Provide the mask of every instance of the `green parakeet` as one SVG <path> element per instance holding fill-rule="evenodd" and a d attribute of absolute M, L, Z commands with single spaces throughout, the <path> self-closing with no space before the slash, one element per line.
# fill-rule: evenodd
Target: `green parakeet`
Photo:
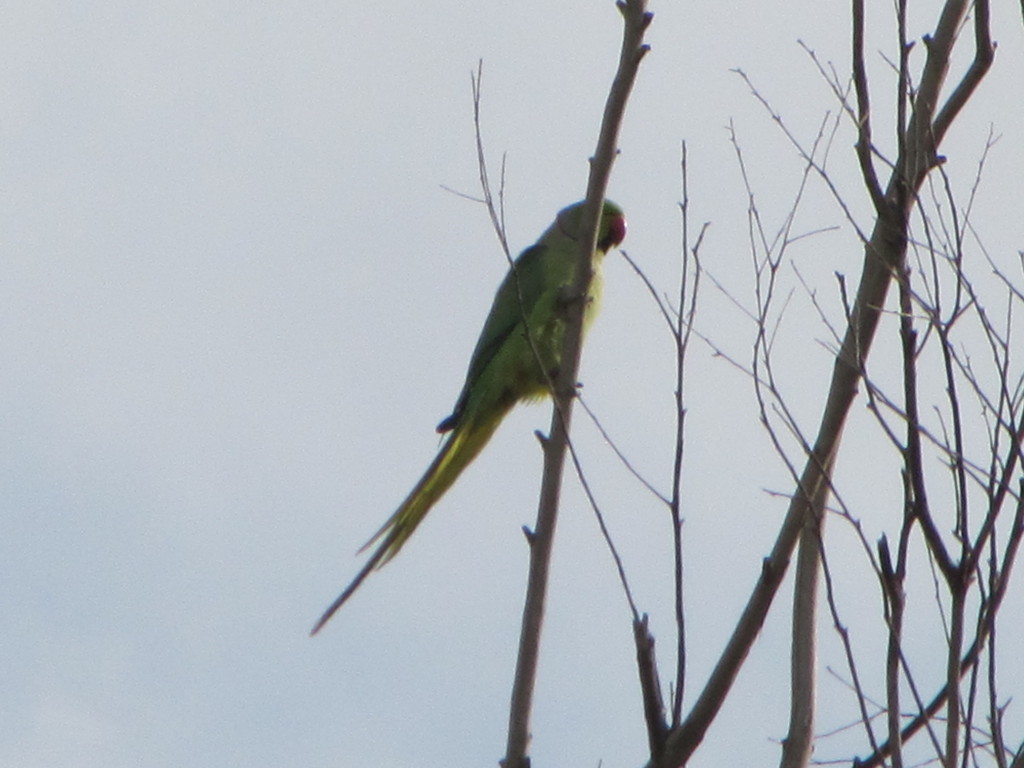
<path fill-rule="evenodd" d="M 565 207 L 535 244 L 518 256 L 499 288 L 471 358 L 466 379 L 452 414 L 437 426 L 438 433 L 451 433 L 415 488 L 362 550 L 377 543 L 377 548 L 356 577 L 319 619 L 311 634 L 315 634 L 352 595 L 372 569 L 381 567 L 395 556 L 431 508 L 484 447 L 507 412 L 519 401 L 536 399 L 550 394 L 549 381 L 557 372 L 565 330 L 565 295 L 574 277 L 584 202 Z M 601 286 L 599 257 L 624 240 L 627 225 L 621 208 L 605 200 L 598 229 L 595 270 L 585 311 L 584 328 L 588 326 L 596 311 Z M 538 365 L 539 359 L 547 376 Z"/>

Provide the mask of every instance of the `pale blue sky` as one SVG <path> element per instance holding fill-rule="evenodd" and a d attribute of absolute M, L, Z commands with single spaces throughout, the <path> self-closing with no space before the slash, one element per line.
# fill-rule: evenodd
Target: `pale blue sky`
<path fill-rule="evenodd" d="M 618 53 L 620 22 L 611 2 L 444 2 L 292 3 L 268 9 L 245 3 L 31 3 L 0 12 L 0 585 L 0 768 L 182 766 L 494 766 L 502 753 L 527 554 L 519 528 L 533 519 L 541 460 L 531 431 L 548 427 L 548 407 L 520 408 L 393 564 L 372 578 L 317 639 L 306 632 L 360 564 L 353 554 L 407 492 L 438 447 L 433 427 L 453 406 L 470 352 L 505 264 L 483 210 L 440 187 L 477 192 L 468 74 L 484 59 L 483 125 L 494 177 L 506 151 L 509 240 L 517 251 L 533 241 L 560 207 L 582 197 L 602 105 Z M 678 262 L 679 142 L 689 141 L 693 222 L 713 221 L 703 252 L 708 268 L 745 302 L 751 294 L 744 193 L 726 126 L 733 119 L 769 229 L 777 229 L 799 182 L 801 164 L 731 67 L 746 71 L 805 142 L 834 102 L 797 40 L 846 67 L 845 4 L 798 2 L 752 11 L 748 2 L 659 3 L 610 189 L 630 220 L 626 248 L 663 291 L 673 292 Z M 701 345 L 692 349 L 686 495 L 692 692 L 703 679 L 756 576 L 785 503 L 764 493 L 790 486 L 759 425 L 749 381 Z M 645 750 L 628 617 L 607 552 L 575 481 L 568 480 L 557 546 L 534 722 L 536 766 L 638 765 Z M 604 311 L 589 339 L 581 374 L 587 400 L 638 467 L 667 488 L 672 434 L 672 352 L 659 315 L 621 258 L 607 262 Z M 1021 26 L 1002 16 L 998 65 L 946 148 L 951 176 L 965 195 L 991 123 L 1003 137 L 990 158 L 976 222 L 994 256 L 1006 259 L 1024 246 L 1019 200 L 1024 114 L 1019 95 Z M 669 670 L 672 639 L 667 514 L 627 475 L 580 413 L 576 438 Z M 787 613 L 779 604 L 695 766 L 773 762 L 786 722 Z M 797 230 L 839 228 L 801 242 L 789 254 L 837 319 L 834 270 L 855 276 L 860 254 L 849 226 L 818 184 L 801 211 Z M 810 302 L 797 294 L 777 360 L 792 405 L 812 431 L 831 364 Z M 871 495 L 896 487 L 891 465 L 868 483 L 854 481 L 881 444 L 860 408 L 840 465 L 873 541 L 888 522 Z M 753 331 L 740 312 L 706 282 L 701 328 L 746 361 Z M 834 169 L 862 222 L 868 206 L 854 174 L 848 129 L 837 141 Z M 847 603 L 849 623 L 877 620 L 872 599 Z M 844 725 L 851 711 L 846 700 L 823 724 Z M 846 696 L 841 686 L 824 678 L 825 697 Z M 842 665 L 829 635 L 824 660 Z M 1024 675 L 1018 668 L 1007 687 L 1019 695 Z"/>

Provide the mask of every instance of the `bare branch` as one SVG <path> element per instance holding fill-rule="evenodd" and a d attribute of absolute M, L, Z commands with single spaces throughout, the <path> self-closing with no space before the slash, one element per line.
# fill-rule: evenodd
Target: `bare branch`
<path fill-rule="evenodd" d="M 648 48 L 642 41 L 653 16 L 646 11 L 646 0 L 620 0 L 617 4 L 624 21 L 623 41 L 618 68 L 609 93 L 588 183 L 580 240 L 580 256 L 572 292 L 582 300 L 570 303 L 560 368 L 553 393 L 555 404 L 549 439 L 544 442 L 544 466 L 537 520 L 530 552 L 530 565 L 518 656 L 511 700 L 506 755 L 501 764 L 506 768 L 529 768 L 527 753 L 530 734 L 530 720 L 553 539 L 580 354 L 584 303 L 592 276 L 592 259 L 596 244 L 599 214 L 617 150 L 617 139 L 627 101 L 641 61 Z"/>
<path fill-rule="evenodd" d="M 871 112 L 868 83 L 864 60 L 864 0 L 853 0 L 852 13 L 853 25 L 852 34 L 853 56 L 853 80 L 857 98 L 857 116 L 858 138 L 856 148 L 865 186 L 871 198 L 877 214 L 881 215 L 887 206 L 872 162 Z"/>

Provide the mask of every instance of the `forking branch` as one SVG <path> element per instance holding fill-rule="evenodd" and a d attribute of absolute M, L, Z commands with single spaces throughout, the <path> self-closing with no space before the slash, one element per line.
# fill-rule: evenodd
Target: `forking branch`
<path fill-rule="evenodd" d="M 530 567 L 510 709 L 506 754 L 502 764 L 504 768 L 529 768 L 530 721 L 549 571 L 565 455 L 580 356 L 584 302 L 592 276 L 591 260 L 596 246 L 599 212 L 603 203 L 617 149 L 618 136 L 627 101 L 643 57 L 649 48 L 642 41 L 653 16 L 646 10 L 647 0 L 619 0 L 616 5 L 623 17 L 623 38 L 618 67 L 606 104 L 596 150 L 591 160 L 576 276 L 570 294 L 578 299 L 567 303 L 567 328 L 553 395 L 555 403 L 549 436 L 544 442 L 544 465 L 537 522 L 530 538 Z"/>
<path fill-rule="evenodd" d="M 765 560 L 759 580 L 724 651 L 686 720 L 667 737 L 665 757 L 655 764 L 661 767 L 684 765 L 703 738 L 721 706 L 767 614 L 798 541 L 804 538 L 805 563 L 796 590 L 811 598 L 815 592 L 819 572 L 820 532 L 836 455 L 846 418 L 855 399 L 865 362 L 883 310 L 888 289 L 906 258 L 908 216 L 927 173 L 938 163 L 937 147 L 948 127 L 984 75 L 993 57 L 987 31 L 987 6 L 975 15 L 975 60 L 942 108 L 937 110 L 938 98 L 957 39 L 956 33 L 968 9 L 967 0 L 946 0 L 933 35 L 927 39 L 927 56 L 905 129 L 898 132 L 899 156 L 885 189 L 880 195 L 872 163 L 867 81 L 863 64 L 863 0 L 854 0 L 854 79 L 859 101 L 859 155 L 865 182 L 876 205 L 877 220 L 865 248 L 860 285 L 850 311 L 847 330 L 835 362 L 826 403 L 814 441 L 771 554 Z M 785 743 L 783 766 L 807 765 L 813 741 L 813 689 L 802 704 L 794 703 L 789 736 Z M 794 638 L 794 646 L 810 641 L 811 652 L 802 663 L 813 663 L 813 618 L 805 614 L 800 620 L 806 634 Z M 794 683 L 807 684 L 807 668 L 794 663 Z M 803 600 L 804 607 L 813 608 L 814 600 Z"/>

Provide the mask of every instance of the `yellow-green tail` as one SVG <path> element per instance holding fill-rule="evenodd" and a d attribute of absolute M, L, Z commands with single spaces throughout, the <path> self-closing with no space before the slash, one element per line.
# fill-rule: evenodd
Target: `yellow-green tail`
<path fill-rule="evenodd" d="M 398 552 L 433 506 L 452 485 L 462 472 L 476 457 L 492 436 L 505 413 L 490 416 L 480 423 L 465 423 L 456 428 L 419 482 L 391 517 L 360 551 L 366 550 L 376 542 L 381 540 L 379 561 L 375 567 L 382 567 Z"/>
<path fill-rule="evenodd" d="M 419 482 L 395 512 L 381 528 L 363 547 L 360 553 L 380 541 L 377 548 L 353 580 L 324 613 L 310 633 L 315 634 L 351 596 L 371 571 L 384 565 L 399 551 L 432 507 L 443 495 L 488 442 L 508 409 L 506 408 L 485 416 L 479 421 L 468 419 L 456 427 Z"/>

